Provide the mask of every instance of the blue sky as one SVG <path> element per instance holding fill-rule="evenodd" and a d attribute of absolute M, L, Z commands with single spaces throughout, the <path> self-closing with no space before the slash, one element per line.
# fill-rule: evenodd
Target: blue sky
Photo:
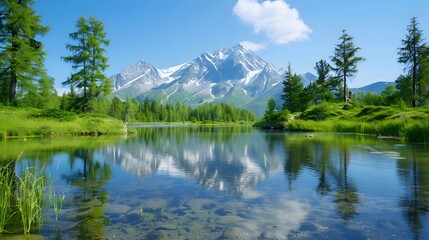
<path fill-rule="evenodd" d="M 61 61 L 61 57 L 69 54 L 65 47 L 66 43 L 71 43 L 67 35 L 76 30 L 75 25 L 78 18 L 92 16 L 103 21 L 107 35 L 111 42 L 107 50 L 110 67 L 105 73 L 110 76 L 135 63 L 142 59 L 153 64 L 160 69 L 177 65 L 193 59 L 203 53 L 229 47 L 244 42 L 264 59 L 279 68 L 285 68 L 289 62 L 296 73 L 314 72 L 314 64 L 321 59 L 330 60 L 343 28 L 353 37 L 355 45 L 362 48 L 360 55 L 366 58 L 366 62 L 360 64 L 357 76 L 350 81 L 350 86 L 359 87 L 378 81 L 394 81 L 402 72 L 403 66 L 397 63 L 397 50 L 406 34 L 406 28 L 412 16 L 416 16 L 425 38 L 429 40 L 429 0 L 354 0 L 278 0 L 274 1 L 252 0 L 93 0 L 35 0 L 34 8 L 41 17 L 43 24 L 50 27 L 50 32 L 41 38 L 47 53 L 45 64 L 49 75 L 56 79 L 56 86 L 59 92 L 63 91 L 61 82 L 65 81 L 72 71 L 71 66 Z"/>

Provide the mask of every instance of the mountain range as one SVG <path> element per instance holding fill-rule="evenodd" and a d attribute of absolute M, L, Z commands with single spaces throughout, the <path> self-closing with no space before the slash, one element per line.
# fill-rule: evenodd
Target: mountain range
<path fill-rule="evenodd" d="M 194 107 L 203 103 L 216 103 L 221 102 L 230 103 L 236 107 L 250 110 L 258 117 L 262 116 L 269 98 L 273 97 L 277 103 L 281 105 L 281 96 L 284 71 L 276 69 L 273 65 L 266 61 L 244 46 L 237 45 L 230 48 L 221 49 L 211 53 L 206 52 L 194 59 L 183 64 L 165 69 L 159 69 L 151 64 L 142 60 L 136 64 L 126 68 L 119 73 L 110 77 L 114 87 L 112 95 L 124 99 L 131 97 L 143 101 L 146 97 L 164 104 L 168 102 L 173 103 L 179 102 Z M 304 86 L 318 78 L 311 73 L 301 74 Z"/>

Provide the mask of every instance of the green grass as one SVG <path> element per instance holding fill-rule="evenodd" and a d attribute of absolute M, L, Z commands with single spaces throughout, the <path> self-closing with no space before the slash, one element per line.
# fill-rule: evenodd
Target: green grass
<path fill-rule="evenodd" d="M 126 134 L 126 127 L 122 121 L 112 118 L 106 115 L 93 115 L 91 114 L 77 115 L 73 113 L 52 109 L 45 110 L 31 109 L 24 109 L 8 107 L 0 107 L 0 138 L 22 138 L 36 136 L 76 135 L 101 135 Z"/>
<path fill-rule="evenodd" d="M 63 202 L 65 198 L 65 195 L 55 193 L 53 184 L 52 183 L 46 196 L 46 182 L 48 179 L 43 176 L 43 168 L 28 167 L 22 170 L 18 176 L 15 172 L 15 162 L 0 165 L 0 234 L 9 233 L 17 233 L 19 223 L 20 221 L 24 235 L 30 234 L 34 228 L 41 229 L 43 225 L 43 208 L 45 205 L 50 206 L 50 202 L 53 207 L 57 221 L 61 211 Z M 8 225 L 12 229 L 5 230 Z M 13 214 L 17 216 L 12 218 Z"/>
<path fill-rule="evenodd" d="M 357 106 L 352 104 L 332 103 L 322 103 L 322 104 L 314 106 L 301 113 L 295 114 L 294 119 L 286 122 L 265 122 L 262 120 L 257 123 L 257 127 L 263 126 L 268 127 L 271 125 L 276 126 L 283 125 L 287 130 L 292 131 L 332 132 L 337 132 L 361 134 L 370 134 L 385 137 L 396 137 L 412 143 L 429 143 L 429 113 L 429 107 L 411 108 L 396 106 L 389 107 L 383 106 Z"/>
<path fill-rule="evenodd" d="M 52 197 L 52 203 L 54 208 L 55 216 L 56 221 L 58 221 L 59 216 L 61 212 L 62 208 L 63 201 L 65 200 L 65 195 L 61 194 L 54 193 Z"/>
<path fill-rule="evenodd" d="M 13 213 L 11 211 L 11 202 L 13 194 L 13 190 L 14 172 L 13 172 L 8 168 L 8 164 L 5 165 L 7 166 L 0 166 L 0 234 L 4 232 L 4 228 Z"/>
<path fill-rule="evenodd" d="M 429 120 L 425 119 L 427 120 L 421 121 L 413 121 L 407 122 L 403 128 L 401 129 L 403 137 L 408 141 L 411 142 L 425 143 L 429 143 Z"/>
<path fill-rule="evenodd" d="M 43 223 L 43 205 L 45 197 L 45 182 L 44 178 L 41 173 L 37 171 L 33 168 L 28 168 L 26 172 L 22 173 L 18 178 L 17 202 L 17 206 L 19 210 L 21 216 L 22 224 L 24 230 L 24 234 L 28 234 L 31 232 L 31 228 L 35 225 L 36 227 L 40 229 Z"/>

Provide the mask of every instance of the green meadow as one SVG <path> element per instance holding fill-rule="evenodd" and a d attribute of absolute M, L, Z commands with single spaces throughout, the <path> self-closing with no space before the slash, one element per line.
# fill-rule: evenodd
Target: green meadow
<path fill-rule="evenodd" d="M 21 108 L 4 107 L 0 107 L 0 138 L 26 138 L 36 136 L 56 136 L 79 135 L 110 135 L 125 134 L 127 133 L 126 126 L 122 121 L 106 115 L 84 114 L 77 114 L 55 109 L 48 109 L 44 110 L 28 108 L 20 109 Z"/>
<path fill-rule="evenodd" d="M 268 118 L 265 118 L 255 123 L 255 127 L 272 128 L 282 128 L 291 131 L 326 132 L 335 132 L 376 135 L 381 138 L 397 138 L 414 143 L 429 143 L 429 107 L 410 108 L 402 106 L 356 106 L 352 104 L 336 103 L 323 103 L 311 107 L 303 112 L 288 115 L 286 121 L 274 121 Z"/>

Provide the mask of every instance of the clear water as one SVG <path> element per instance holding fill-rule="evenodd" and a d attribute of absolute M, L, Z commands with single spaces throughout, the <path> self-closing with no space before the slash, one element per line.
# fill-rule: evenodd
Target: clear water
<path fill-rule="evenodd" d="M 4 141 L 0 143 L 0 155 L 4 163 L 22 155 L 15 165 L 17 173 L 27 166 L 42 166 L 46 175 L 56 180 L 56 192 L 66 195 L 60 219 L 56 222 L 52 210 L 46 209 L 44 228 L 32 234 L 51 239 L 292 239 L 429 239 L 429 148 L 424 146 L 410 146 L 391 140 L 384 140 L 363 136 L 315 133 L 313 137 L 306 137 L 304 133 L 266 132 L 244 127 L 173 127 L 138 128 L 138 133 L 127 138 L 76 138 L 32 139 L 25 141 Z M 9 238 L 12 234 L 7 234 L 0 237 Z"/>

